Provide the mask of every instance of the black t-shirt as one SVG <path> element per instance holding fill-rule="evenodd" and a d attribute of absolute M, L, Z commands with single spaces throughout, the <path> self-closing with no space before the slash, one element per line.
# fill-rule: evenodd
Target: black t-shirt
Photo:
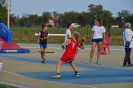
<path fill-rule="evenodd" d="M 48 31 L 40 31 L 40 38 L 43 38 L 43 40 L 40 39 L 40 44 L 44 44 L 47 45 L 47 38 L 46 38 L 48 35 Z"/>

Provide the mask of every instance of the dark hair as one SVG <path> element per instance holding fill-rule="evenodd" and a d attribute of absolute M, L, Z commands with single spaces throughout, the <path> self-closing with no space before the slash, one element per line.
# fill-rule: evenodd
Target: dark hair
<path fill-rule="evenodd" d="M 45 27 L 47 27 L 47 25 L 42 25 L 42 29 Z"/>
<path fill-rule="evenodd" d="M 67 26 L 68 29 L 72 23 L 68 23 Z"/>
<path fill-rule="evenodd" d="M 99 23 L 100 26 L 102 26 L 102 22 L 100 18 L 99 18 L 97 19 L 96 19 Z"/>

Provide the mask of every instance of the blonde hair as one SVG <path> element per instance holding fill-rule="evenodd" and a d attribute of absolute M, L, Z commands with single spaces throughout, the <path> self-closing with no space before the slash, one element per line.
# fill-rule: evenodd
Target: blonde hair
<path fill-rule="evenodd" d="M 80 34 L 76 31 L 74 31 L 73 34 L 73 35 L 75 38 L 77 42 L 80 36 Z"/>

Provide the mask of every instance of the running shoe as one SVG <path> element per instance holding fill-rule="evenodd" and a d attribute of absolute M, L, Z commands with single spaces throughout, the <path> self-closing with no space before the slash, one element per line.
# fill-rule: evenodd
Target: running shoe
<path fill-rule="evenodd" d="M 87 60 L 89 61 L 85 64 L 89 64 L 93 61 L 89 60 Z"/>
<path fill-rule="evenodd" d="M 50 77 L 52 78 L 56 78 L 54 79 L 58 78 L 61 78 L 60 74 L 56 74 L 56 75 Z"/>
<path fill-rule="evenodd" d="M 44 63 L 42 64 L 45 64 L 45 61 L 44 60 L 40 62 Z"/>
<path fill-rule="evenodd" d="M 122 65 L 122 67 L 129 67 L 126 65 Z"/>
<path fill-rule="evenodd" d="M 101 65 L 101 62 L 100 61 L 96 61 L 97 64 L 100 65 Z"/>
<path fill-rule="evenodd" d="M 45 62 L 45 59 L 41 61 L 44 65 Z"/>
<path fill-rule="evenodd" d="M 128 64 L 127 67 L 132 67 L 133 65 L 132 64 Z"/>
<path fill-rule="evenodd" d="M 78 77 L 79 76 L 80 76 L 78 72 L 74 74 L 74 75 Z"/>

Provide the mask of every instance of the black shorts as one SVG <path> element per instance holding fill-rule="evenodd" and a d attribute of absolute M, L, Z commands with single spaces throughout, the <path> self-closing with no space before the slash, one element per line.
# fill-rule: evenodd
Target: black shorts
<path fill-rule="evenodd" d="M 101 38 L 97 39 L 92 39 L 92 42 L 98 43 L 103 41 L 103 39 Z"/>

